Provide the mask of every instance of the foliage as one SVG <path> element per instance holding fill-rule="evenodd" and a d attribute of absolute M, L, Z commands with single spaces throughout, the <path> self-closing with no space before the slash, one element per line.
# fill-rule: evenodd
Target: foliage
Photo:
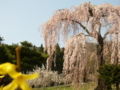
<path fill-rule="evenodd" d="M 24 71 L 28 70 L 32 70 L 34 67 L 34 65 L 37 65 L 41 67 L 43 63 L 45 66 L 47 55 L 45 57 L 45 54 L 43 58 L 42 55 L 44 54 L 40 55 L 42 54 L 38 52 L 29 48 L 23 47 L 22 46 L 21 55 L 21 60 L 22 70 Z"/>
<path fill-rule="evenodd" d="M 24 42 L 20 42 L 22 46 L 27 47 L 28 47 L 28 48 L 33 46 L 32 43 L 31 43 L 27 41 L 22 41 Z"/>
<path fill-rule="evenodd" d="M 106 81 L 108 85 L 110 85 L 114 84 L 118 85 L 118 89 L 119 88 L 120 78 L 120 65 L 112 64 L 110 64 L 106 65 L 108 64 L 101 66 L 99 70 L 98 69 L 99 75 L 99 77 L 105 81 Z"/>
<path fill-rule="evenodd" d="M 4 38 L 0 36 L 0 46 L 2 43 L 3 40 L 4 42 Z"/>
<path fill-rule="evenodd" d="M 44 52 L 44 48 L 42 44 L 41 45 L 39 48 L 39 51 L 42 52 Z"/>
<path fill-rule="evenodd" d="M 21 42 L 22 44 L 21 57 L 21 61 L 22 71 L 25 72 L 29 70 L 32 70 L 36 64 L 37 65 L 40 67 L 41 67 L 43 63 L 44 65 L 46 64 L 46 60 L 48 56 L 47 54 L 40 52 L 36 50 L 38 48 L 34 46 L 30 43 L 26 41 Z M 0 63 L 10 62 L 15 64 L 16 62 L 16 54 L 15 50 L 18 45 L 19 44 L 6 45 L 8 44 L 4 44 L 0 45 Z"/>
<path fill-rule="evenodd" d="M 25 72 L 29 70 L 32 70 L 36 64 L 37 65 L 40 67 L 41 67 L 43 63 L 45 65 L 46 64 L 46 60 L 48 56 L 48 55 L 37 51 L 35 45 L 34 46 L 30 43 L 26 41 L 22 41 L 24 42 L 21 42 L 22 47 L 21 52 L 21 62 L 22 70 Z"/>
<path fill-rule="evenodd" d="M 11 62 L 13 61 L 11 60 L 15 60 L 15 54 L 13 55 L 9 49 L 8 50 L 8 45 L 1 45 L 0 48 L 0 63 Z M 15 52 L 15 50 L 13 51 Z"/>
<path fill-rule="evenodd" d="M 52 70 L 58 71 L 58 73 L 62 73 L 63 69 L 63 60 L 64 62 L 63 57 L 64 53 L 64 49 L 60 48 L 59 44 L 56 44 L 55 55 L 56 53 L 56 63 L 55 61 L 56 65 L 53 63 L 52 68 Z M 54 65 L 55 65 L 55 66 L 54 67 Z"/>
<path fill-rule="evenodd" d="M 40 52 L 42 57 L 46 58 L 50 56 L 49 55 L 44 53 Z"/>

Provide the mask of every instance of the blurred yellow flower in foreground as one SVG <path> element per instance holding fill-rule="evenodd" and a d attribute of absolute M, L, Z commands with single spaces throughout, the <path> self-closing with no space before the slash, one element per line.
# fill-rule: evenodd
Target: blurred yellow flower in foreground
<path fill-rule="evenodd" d="M 31 90 L 27 82 L 26 81 L 26 80 L 33 79 L 37 78 L 38 76 L 37 72 L 36 74 L 33 74 L 27 75 L 20 73 L 22 72 L 17 72 L 16 69 L 16 65 L 12 64 L 8 62 L 6 63 L 0 64 L 0 73 L 2 76 L 0 76 L 0 78 L 3 78 L 4 76 L 6 74 L 8 74 L 12 79 L 13 77 L 13 81 L 11 83 L 4 87 L 2 86 L 1 85 L 0 90 L 14 90 L 19 87 L 20 89 L 25 90 Z"/>
<path fill-rule="evenodd" d="M 26 81 L 26 80 L 33 79 L 37 78 L 38 76 L 37 72 L 36 74 L 34 74 L 26 75 L 19 72 L 18 74 L 14 75 L 13 79 L 14 79 L 11 83 L 3 88 L 3 90 L 14 90 L 19 87 L 20 88 L 23 90 L 31 90 L 29 86 Z"/>
<path fill-rule="evenodd" d="M 5 74 L 10 72 L 16 69 L 16 66 L 15 65 L 8 62 L 6 63 L 0 64 L 0 74 Z"/>
<path fill-rule="evenodd" d="M 0 78 L 3 78 L 4 76 L 5 75 L 1 75 Z"/>
<path fill-rule="evenodd" d="M 3 86 L 0 86 L 0 90 L 3 90 Z"/>
<path fill-rule="evenodd" d="M 0 64 L 0 74 L 5 75 L 3 74 L 8 74 L 9 76 L 13 78 L 15 74 L 16 75 L 18 72 L 16 70 L 16 65 L 12 64 L 8 62 L 6 63 Z"/>

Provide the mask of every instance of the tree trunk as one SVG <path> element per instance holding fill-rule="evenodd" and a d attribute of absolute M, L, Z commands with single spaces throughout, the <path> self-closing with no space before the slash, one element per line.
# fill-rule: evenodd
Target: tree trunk
<path fill-rule="evenodd" d="M 119 83 L 116 83 L 116 90 L 119 90 Z"/>
<path fill-rule="evenodd" d="M 112 90 L 111 86 L 107 84 L 107 83 L 100 79 L 98 79 L 98 86 L 93 90 Z"/>
<path fill-rule="evenodd" d="M 105 64 L 105 60 L 103 58 L 103 48 L 104 46 L 103 39 L 101 35 L 98 35 L 98 39 L 97 52 L 98 68 L 99 70 L 100 66 L 104 65 Z M 105 83 L 102 79 L 98 78 L 98 86 L 93 90 L 111 90 L 111 86 L 109 86 L 106 82 Z"/>

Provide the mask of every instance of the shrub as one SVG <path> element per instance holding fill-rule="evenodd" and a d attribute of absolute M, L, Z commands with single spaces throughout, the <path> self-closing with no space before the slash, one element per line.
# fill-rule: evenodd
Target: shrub
<path fill-rule="evenodd" d="M 107 84 L 111 86 L 111 85 L 116 84 L 116 90 L 119 90 L 120 76 L 120 65 L 112 64 L 107 64 L 109 65 L 105 65 L 101 66 L 99 70 L 98 69 L 99 75 L 99 77 L 105 81 L 107 82 Z"/>
<path fill-rule="evenodd" d="M 56 71 L 46 70 L 46 69 L 42 64 L 42 68 L 41 68 L 37 66 L 36 65 L 34 70 L 33 68 L 33 71 L 30 72 L 30 71 L 26 73 L 32 74 L 30 73 L 36 73 L 34 72 L 39 73 L 39 77 L 33 80 L 29 80 L 27 81 L 30 85 L 31 86 L 38 87 L 36 88 L 41 87 L 45 87 L 49 86 L 58 85 L 62 83 L 63 83 L 63 79 L 62 74 L 58 74 Z"/>

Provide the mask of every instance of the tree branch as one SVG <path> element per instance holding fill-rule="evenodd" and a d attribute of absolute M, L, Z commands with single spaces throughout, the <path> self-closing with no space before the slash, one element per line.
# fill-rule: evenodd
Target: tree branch
<path fill-rule="evenodd" d="M 103 40 L 105 40 L 105 39 L 109 33 L 110 32 L 106 32 L 104 35 Z"/>
<path fill-rule="evenodd" d="M 105 33 L 103 39 L 104 40 L 105 40 L 108 34 L 119 34 L 119 31 L 109 31 Z"/>
<path fill-rule="evenodd" d="M 84 26 L 79 22 L 75 20 L 71 20 L 71 21 L 76 23 L 80 25 L 87 33 L 88 34 L 90 35 L 90 33 L 86 27 Z M 65 19 L 60 19 L 63 20 L 69 20 L 67 18 Z"/>
<path fill-rule="evenodd" d="M 100 25 L 99 26 L 98 34 L 102 35 L 101 34 L 100 32 L 101 28 L 101 23 L 100 22 L 96 24 Z"/>

